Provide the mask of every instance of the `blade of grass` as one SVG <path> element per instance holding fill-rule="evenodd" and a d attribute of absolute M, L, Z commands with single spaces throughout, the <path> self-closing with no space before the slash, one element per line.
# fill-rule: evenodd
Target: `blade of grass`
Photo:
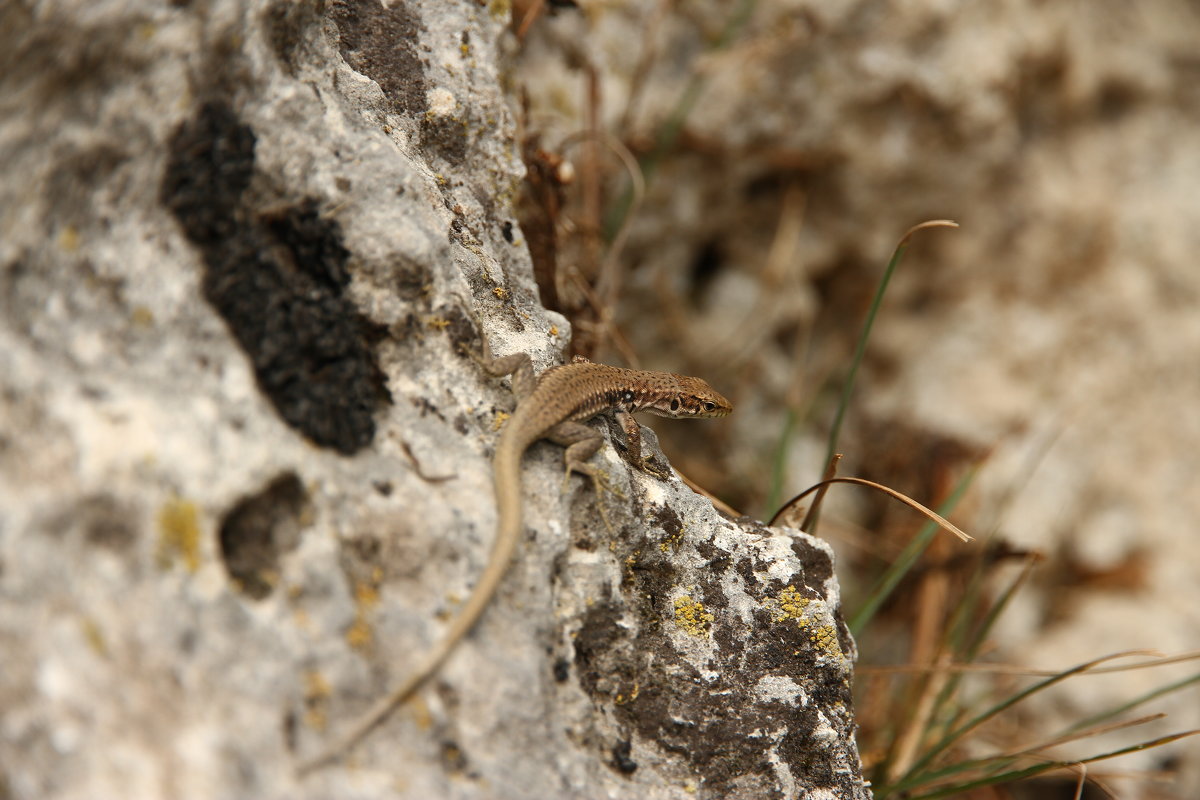
<path fill-rule="evenodd" d="M 856 344 L 849 371 L 844 382 L 828 441 L 824 463 L 829 465 L 836 452 L 840 432 L 845 416 L 874 322 L 891 278 L 902 259 L 914 234 L 920 230 L 933 227 L 958 227 L 956 222 L 949 220 L 929 220 L 912 227 L 899 240 L 885 269 L 868 310 Z M 819 520 L 819 514 L 814 505 L 814 511 L 809 513 L 809 527 L 808 532 L 815 535 Z"/>
<path fill-rule="evenodd" d="M 1024 567 L 992 606 L 974 634 L 952 650 L 957 654 L 955 660 L 964 663 L 972 663 L 976 659 L 989 631 L 1020 588 L 1027 582 L 1037 561 L 1037 557 L 1030 557 Z M 932 719 L 944 719 L 943 733 L 956 723 L 954 716 L 945 712 L 962 682 L 963 673 L 955 673 L 947 681 L 935 702 L 935 713 Z M 974 603 L 968 601 L 961 604 L 956 613 L 962 613 L 964 621 L 969 618 L 967 611 L 974 612 Z"/>
<path fill-rule="evenodd" d="M 821 482 L 821 486 L 813 500 L 812 504 L 801 525 L 801 529 L 807 531 L 813 530 L 820 512 L 820 507 L 823 500 L 836 475 L 837 466 L 841 459 L 841 455 L 837 454 L 829 462 Z"/>
<path fill-rule="evenodd" d="M 1028 755 L 1034 755 L 1048 749 L 1075 741 L 1098 736 L 1118 730 L 1123 730 L 1163 719 L 1168 716 L 1164 711 L 1155 714 L 1147 715 L 1136 719 L 1110 722 L 1077 730 L 1072 733 L 1063 733 L 1054 737 L 1006 754 L 1015 756 Z"/>
<path fill-rule="evenodd" d="M 1056 769 L 1067 769 L 1081 765 L 1093 763 L 1160 746 L 1188 737 L 1200 734 L 1200 730 L 1191 730 L 1146 741 L 1084 759 L 1071 761 L 1050 761 L 1019 770 L 1001 773 L 977 780 L 938 789 L 929 793 L 909 796 L 908 800 L 933 800 L 937 798 L 964 794 L 978 788 L 1025 779 Z"/>
<path fill-rule="evenodd" d="M 1127 651 L 1102 657 L 1070 668 L 1011 695 L 948 733 L 934 745 L 928 749 L 909 771 L 907 775 L 890 788 L 894 791 L 899 791 L 928 782 L 928 775 L 922 772 L 935 758 L 968 733 L 1012 706 L 1069 678 L 1086 672 L 1101 663 L 1129 656 L 1134 651 Z"/>
<path fill-rule="evenodd" d="M 792 498 L 773 516 L 768 524 L 775 524 L 786 512 L 789 508 L 814 491 L 822 495 L 829 484 L 838 483 L 848 483 L 867 487 L 883 493 L 918 511 L 940 528 L 949 532 L 966 542 L 975 540 L 936 512 L 904 494 L 881 484 L 866 479 L 853 477 L 827 477 Z M 839 454 L 831 463 L 829 469 L 834 470 L 841 457 Z"/>
<path fill-rule="evenodd" d="M 786 411 L 782 428 L 778 437 L 773 460 L 770 487 L 767 499 L 766 509 L 779 508 L 779 503 L 782 496 L 787 460 L 790 449 L 791 440 L 798 423 L 799 416 L 796 410 L 790 407 Z"/>
<path fill-rule="evenodd" d="M 688 116 L 698 101 L 708 81 L 707 75 L 702 72 L 695 72 L 671 112 L 660 128 L 653 150 L 639 160 L 647 185 L 652 180 L 662 159 L 674 146 Z M 735 8 L 709 52 L 719 52 L 729 47 L 749 21 L 757 4 L 757 0 L 741 0 L 740 4 Z M 627 187 L 609 210 L 604 221 L 604 234 L 607 241 L 612 241 L 617 231 L 621 229 L 630 211 L 633 197 L 631 187 Z"/>
<path fill-rule="evenodd" d="M 1070 733 L 1078 729 L 1091 726 L 1137 707 L 1156 698 L 1164 696 L 1180 690 L 1200 681 L 1200 672 L 1175 682 L 1146 693 L 1130 701 L 1084 719 L 1066 728 L 1065 733 Z"/>
<path fill-rule="evenodd" d="M 856 613 L 851 618 L 848 624 L 853 635 L 858 636 L 928 546 L 939 527 L 931 521 L 923 526 L 901 554 L 885 572 Z M 962 498 L 977 473 L 977 467 L 973 467 L 960 481 L 946 501 L 938 509 L 938 513 L 943 515 L 949 514 Z"/>
<path fill-rule="evenodd" d="M 957 223 L 950 220 L 932 220 L 918 224 L 907 231 L 897 245 L 881 278 L 858 339 L 848 375 L 842 389 L 842 393 L 831 430 L 825 460 L 825 464 L 830 461 L 836 450 L 841 428 L 853 389 L 858 371 L 863 359 L 870 333 L 890 280 L 908 247 L 912 237 L 917 231 L 932 227 L 958 227 Z"/>

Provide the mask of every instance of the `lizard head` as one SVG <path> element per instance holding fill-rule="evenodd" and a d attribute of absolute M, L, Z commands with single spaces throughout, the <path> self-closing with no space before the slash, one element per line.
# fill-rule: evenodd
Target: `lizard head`
<path fill-rule="evenodd" d="M 653 391 L 644 394 L 637 410 L 669 418 L 705 418 L 726 416 L 733 410 L 730 402 L 701 378 L 672 374 L 660 374 L 661 378 L 657 381 Z"/>

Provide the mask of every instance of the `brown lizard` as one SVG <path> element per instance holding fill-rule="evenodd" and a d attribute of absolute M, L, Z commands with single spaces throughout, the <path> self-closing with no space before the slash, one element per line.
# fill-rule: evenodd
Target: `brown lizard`
<path fill-rule="evenodd" d="M 492 550 L 487 566 L 464 606 L 458 612 L 441 642 L 420 662 L 409 677 L 397 688 L 368 711 L 343 739 L 300 767 L 301 775 L 331 762 L 362 739 L 429 679 L 477 622 L 500 585 L 522 533 L 521 459 L 528 446 L 544 438 L 566 447 L 565 459 L 568 476 L 573 470 L 590 476 L 598 489 L 602 487 L 599 469 L 586 462 L 604 443 L 601 435 L 581 422 L 603 413 L 613 412 L 625 431 L 627 443 L 626 458 L 636 467 L 649 471 L 647 459 L 642 458 L 640 428 L 632 415 L 640 411 L 672 418 L 721 417 L 733 411 L 730 402 L 701 379 L 667 373 L 626 369 L 579 360 L 549 369 L 535 379 L 530 358 L 525 352 L 493 360 L 485 340 L 483 358 L 475 357 L 491 377 L 511 375 L 518 406 L 504 427 L 494 455 L 494 486 L 498 517 Z"/>

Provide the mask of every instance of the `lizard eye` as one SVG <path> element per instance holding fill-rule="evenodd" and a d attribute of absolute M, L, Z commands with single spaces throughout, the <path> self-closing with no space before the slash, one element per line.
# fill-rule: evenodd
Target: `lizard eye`
<path fill-rule="evenodd" d="M 715 404 L 711 402 L 704 402 L 704 409 L 710 412 L 715 410 Z"/>
<path fill-rule="evenodd" d="M 678 399 L 675 398 L 670 401 L 670 411 L 674 412 L 678 411 L 680 403 Z"/>

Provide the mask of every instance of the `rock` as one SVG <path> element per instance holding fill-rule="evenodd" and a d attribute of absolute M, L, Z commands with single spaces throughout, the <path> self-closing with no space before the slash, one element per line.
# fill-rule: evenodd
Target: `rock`
<path fill-rule="evenodd" d="M 569 326 L 539 305 L 528 252 L 512 227 L 522 168 L 497 62 L 507 20 L 500 3 L 242 2 L 188 5 L 64 3 L 3 11 L 0 148 L 8 176 L 0 189 L 0 591 L 2 797 L 723 797 L 868 797 L 859 775 L 849 684 L 855 648 L 840 618 L 829 548 L 803 534 L 725 518 L 679 481 L 629 474 L 610 445 L 598 455 L 618 493 L 597 496 L 590 483 L 574 477 L 563 491 L 560 448 L 537 444 L 525 461 L 527 537 L 492 609 L 433 682 L 337 765 L 300 780 L 294 769 L 398 681 L 433 642 L 484 566 L 495 520 L 489 458 L 509 392 L 463 355 L 486 335 L 497 354 L 526 349 L 543 368 L 559 359 Z"/>

